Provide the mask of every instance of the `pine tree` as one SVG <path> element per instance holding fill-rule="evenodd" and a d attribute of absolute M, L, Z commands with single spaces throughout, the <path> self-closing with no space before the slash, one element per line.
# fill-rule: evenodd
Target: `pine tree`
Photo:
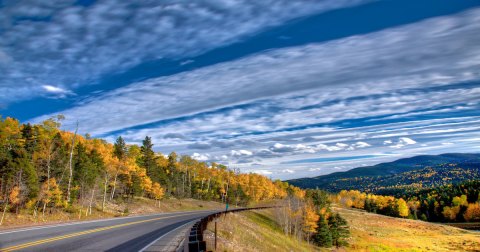
<path fill-rule="evenodd" d="M 347 243 L 345 239 L 349 237 L 350 231 L 349 233 L 348 225 L 345 219 L 341 217 L 337 212 L 330 217 L 329 222 L 330 230 L 332 238 L 333 243 L 336 247 L 345 246 Z"/>
<path fill-rule="evenodd" d="M 141 158 L 139 163 L 141 167 L 145 168 L 147 172 L 147 175 L 152 178 L 152 181 L 158 182 L 159 180 L 158 176 L 159 174 L 155 171 L 157 170 L 157 166 L 155 160 L 155 154 L 153 150 L 153 144 L 150 137 L 146 136 L 142 143 L 144 144 L 141 147 Z"/>
<path fill-rule="evenodd" d="M 122 137 L 120 135 L 116 140 L 116 141 L 114 145 L 114 154 L 119 160 L 123 160 L 126 156 L 127 149 L 126 144 Z"/>
<path fill-rule="evenodd" d="M 331 234 L 327 221 L 323 215 L 320 215 L 317 226 L 316 233 L 314 237 L 314 240 L 316 244 L 322 247 L 331 247 L 333 244 L 332 234 Z"/>

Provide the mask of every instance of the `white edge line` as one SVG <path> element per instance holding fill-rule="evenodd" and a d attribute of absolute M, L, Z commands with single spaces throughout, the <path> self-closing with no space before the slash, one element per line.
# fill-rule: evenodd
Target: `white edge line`
<path fill-rule="evenodd" d="M 139 218 L 144 217 L 155 216 L 171 214 L 186 213 L 195 212 L 199 212 L 216 211 L 214 210 L 207 210 L 197 211 L 193 210 L 194 211 L 167 212 L 169 213 L 159 213 L 144 215 L 132 216 L 124 217 L 120 217 L 104 219 L 95 220 L 87 221 L 80 221 L 69 223 L 60 224 L 54 225 L 41 226 L 32 228 L 25 228 L 11 231 L 1 232 L 0 231 L 0 235 L 14 233 L 44 229 L 68 226 L 91 223 L 109 221 L 114 220 L 118 220 L 134 218 Z"/>
<path fill-rule="evenodd" d="M 187 225 L 189 225 L 194 222 L 198 221 L 199 220 L 198 219 L 194 220 L 190 222 L 184 224 L 168 232 L 156 239 L 140 250 L 138 251 L 141 252 L 142 252 L 148 248 L 161 239 L 170 233 Z"/>

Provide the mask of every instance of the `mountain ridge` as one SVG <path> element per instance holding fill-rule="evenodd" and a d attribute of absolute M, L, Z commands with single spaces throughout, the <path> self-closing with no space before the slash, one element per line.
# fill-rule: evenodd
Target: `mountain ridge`
<path fill-rule="evenodd" d="M 286 180 L 289 184 L 304 188 L 316 188 L 325 189 L 331 191 L 338 191 L 338 184 L 344 184 L 348 181 L 358 181 L 368 177 L 371 180 L 388 178 L 389 176 L 394 177 L 402 174 L 424 169 L 429 167 L 443 169 L 445 169 L 444 165 L 448 164 L 452 164 L 463 169 L 472 168 L 480 168 L 480 153 L 444 153 L 446 154 L 434 155 L 422 155 L 399 159 L 391 162 L 382 163 L 366 167 L 359 167 L 343 172 L 336 172 L 329 174 L 317 176 L 315 177 Z M 353 185 L 348 188 L 356 186 Z"/>

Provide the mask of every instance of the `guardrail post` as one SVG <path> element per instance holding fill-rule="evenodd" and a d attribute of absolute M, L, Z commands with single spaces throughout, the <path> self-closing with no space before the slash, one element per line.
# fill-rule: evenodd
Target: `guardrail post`
<path fill-rule="evenodd" d="M 217 249 L 217 222 L 215 219 L 215 233 L 214 244 L 214 248 L 216 252 Z"/>

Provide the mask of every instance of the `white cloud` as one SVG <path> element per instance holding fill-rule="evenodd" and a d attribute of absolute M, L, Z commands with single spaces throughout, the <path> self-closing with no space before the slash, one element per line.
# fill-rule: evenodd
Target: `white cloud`
<path fill-rule="evenodd" d="M 285 173 L 292 174 L 296 172 L 290 169 L 285 169 L 281 171 L 283 172 L 281 173 Z"/>
<path fill-rule="evenodd" d="M 393 145 L 389 147 L 394 148 L 400 148 L 404 147 L 408 145 L 413 145 L 417 143 L 416 141 L 410 138 L 404 137 L 400 137 L 396 143 Z"/>
<path fill-rule="evenodd" d="M 370 147 L 371 145 L 365 142 L 358 142 L 353 145 L 357 148 L 363 148 Z"/>
<path fill-rule="evenodd" d="M 231 156 L 251 156 L 253 153 L 251 151 L 245 150 L 231 150 Z"/>
<path fill-rule="evenodd" d="M 264 169 L 260 170 L 254 170 L 251 172 L 263 175 L 270 175 L 274 172 L 272 172 L 268 170 L 263 170 Z"/>
<path fill-rule="evenodd" d="M 42 88 L 48 92 L 53 93 L 68 93 L 68 91 L 62 88 L 49 85 L 43 85 Z"/>
<path fill-rule="evenodd" d="M 192 158 L 197 160 L 200 161 L 208 161 L 210 159 L 210 155 L 209 154 L 205 154 L 193 153 L 192 157 L 191 155 Z"/>
<path fill-rule="evenodd" d="M 388 145 L 393 143 L 393 141 L 391 140 L 386 140 L 382 143 L 385 145 Z"/>

